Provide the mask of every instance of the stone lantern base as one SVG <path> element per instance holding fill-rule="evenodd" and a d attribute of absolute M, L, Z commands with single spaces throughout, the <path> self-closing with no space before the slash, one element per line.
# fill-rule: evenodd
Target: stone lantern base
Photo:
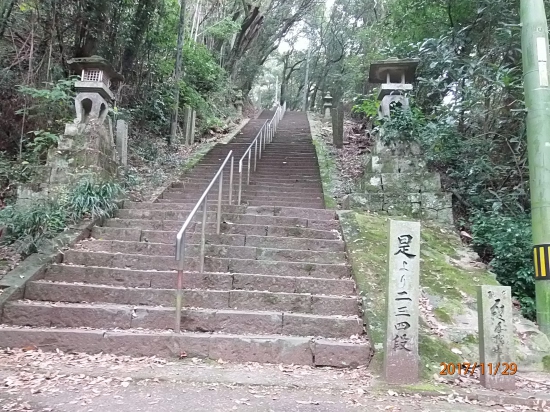
<path fill-rule="evenodd" d="M 428 171 L 424 162 L 419 161 L 420 149 L 416 143 L 409 144 L 401 143 L 388 145 L 384 145 L 381 139 L 377 139 L 373 154 L 366 159 L 365 171 L 357 192 L 346 196 L 344 200 L 344 208 L 355 208 L 382 213 L 386 213 L 391 216 L 405 215 L 424 220 L 432 220 L 447 224 L 453 224 L 452 195 L 442 191 L 440 174 Z"/>
<path fill-rule="evenodd" d="M 48 153 L 46 165 L 34 167 L 33 174 L 34 178 L 29 183 L 18 186 L 18 204 L 24 204 L 46 198 L 53 194 L 61 191 L 65 185 L 71 184 L 88 175 L 98 176 L 104 179 L 115 177 L 118 169 L 117 156 L 110 128 L 110 122 L 101 123 L 99 119 L 89 121 L 88 124 L 66 124 L 66 133 L 61 138 L 56 148 L 51 148 Z"/>

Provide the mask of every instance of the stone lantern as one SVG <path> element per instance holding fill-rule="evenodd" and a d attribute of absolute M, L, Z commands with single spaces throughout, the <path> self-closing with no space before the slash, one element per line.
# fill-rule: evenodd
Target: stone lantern
<path fill-rule="evenodd" d="M 114 96 L 111 90 L 111 82 L 123 80 L 121 76 L 117 73 L 106 60 L 98 56 L 85 58 L 75 58 L 68 62 L 71 69 L 81 74 L 80 80 L 75 83 L 77 94 L 75 98 L 76 120 L 65 125 L 65 132 L 59 139 L 57 146 L 49 149 L 46 164 L 35 167 L 35 176 L 32 181 L 18 188 L 18 204 L 32 203 L 38 199 L 42 199 L 58 192 L 60 187 L 71 183 L 86 175 L 98 175 L 103 178 L 110 178 L 118 173 L 118 164 L 126 165 L 128 128 L 124 121 L 117 120 L 117 140 L 115 144 L 111 119 L 108 117 L 109 107 L 114 101 Z"/>
<path fill-rule="evenodd" d="M 419 63 L 419 59 L 389 59 L 372 63 L 370 67 L 369 78 L 370 83 L 381 84 L 380 92 L 378 98 L 381 102 L 379 110 L 379 118 L 390 118 L 390 106 L 393 102 L 401 104 L 404 109 L 409 109 L 409 100 L 406 94 L 413 90 L 413 85 L 416 69 Z"/>
<path fill-rule="evenodd" d="M 116 72 L 106 60 L 99 56 L 91 56 L 93 57 L 77 58 L 68 61 L 69 66 L 73 71 L 81 73 L 81 79 L 75 83 L 77 94 L 75 101 L 76 116 L 75 124 L 85 124 L 92 119 L 99 119 L 100 123 L 104 121 L 107 115 L 109 106 L 115 101 L 114 95 L 110 88 L 112 82 L 117 82 L 123 80 L 122 76 Z"/>
<path fill-rule="evenodd" d="M 323 104 L 324 110 L 324 119 L 327 120 L 331 118 L 332 101 L 332 97 L 329 91 L 326 95 L 323 99 L 324 101 L 324 106 Z"/>

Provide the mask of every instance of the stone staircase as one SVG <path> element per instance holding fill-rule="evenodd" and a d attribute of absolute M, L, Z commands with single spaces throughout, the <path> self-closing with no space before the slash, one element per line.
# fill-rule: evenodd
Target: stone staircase
<path fill-rule="evenodd" d="M 207 216 L 205 273 L 197 272 L 202 215 L 198 214 L 187 236 L 181 333 L 174 333 L 176 264 L 174 257 L 176 234 L 229 150 L 233 150 L 238 161 L 265 121 L 274 112 L 264 112 L 260 118 L 251 121 L 231 143 L 214 147 L 197 166 L 169 187 L 155 203 L 128 203 L 101 227 L 94 227 L 91 238 L 64 252 L 62 262 L 51 266 L 40 280 L 28 282 L 23 300 L 8 302 L 4 307 L 0 332 L 0 346 L 21 347 L 32 345 L 45 349 L 96 353 L 103 352 L 141 356 L 195 356 L 226 360 L 342 367 L 368 364 L 371 357 L 370 344 L 365 334 L 361 310 L 336 213 L 325 209 L 318 165 L 305 114 L 287 112 L 272 143 L 268 145 L 249 186 L 245 186 L 242 205 L 223 204 L 222 234 L 216 235 L 216 205 L 211 201 Z"/>

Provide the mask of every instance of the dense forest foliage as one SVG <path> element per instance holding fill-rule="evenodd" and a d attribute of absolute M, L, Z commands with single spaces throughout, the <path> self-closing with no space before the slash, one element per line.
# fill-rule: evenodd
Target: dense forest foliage
<path fill-rule="evenodd" d="M 278 64 L 270 71 L 281 79 L 280 94 L 292 108 L 303 108 L 304 82 L 310 110 L 321 108 L 323 95 L 330 92 L 336 101 L 342 100 L 367 122 L 369 127 L 383 127 L 387 134 L 418 142 L 431 169 L 441 172 L 445 190 L 452 192 L 457 226 L 473 234 L 475 248 L 486 262 L 490 262 L 501 283 L 512 286 L 525 315 L 534 317 L 534 286 L 531 253 L 530 206 L 521 55 L 521 29 L 519 23 L 519 0 L 445 0 L 436 2 L 424 0 L 335 0 L 331 8 L 320 5 L 315 6 L 302 23 L 301 36 L 307 38 L 310 48 L 295 49 L 297 37 L 288 39 L 288 48 L 272 57 Z M 410 112 L 398 113 L 382 126 L 374 120 L 377 109 L 376 92 L 368 81 L 368 66 L 374 60 L 393 58 L 420 58 L 415 89 L 411 96 L 413 107 Z"/>
<path fill-rule="evenodd" d="M 200 132 L 223 125 L 234 113 L 232 104 L 236 90 L 242 90 L 245 98 L 258 100 L 258 91 L 263 91 L 262 104 L 267 107 L 277 95 L 293 109 L 302 108 L 305 96 L 309 110 L 319 109 L 326 93 L 357 108 L 354 113 L 375 128 L 376 96 L 366 77 L 371 61 L 391 57 L 413 57 L 421 59 L 410 112 L 399 114 L 382 126 L 419 142 L 430 167 L 442 173 L 445 190 L 452 192 L 458 224 L 473 234 L 475 247 L 496 273 L 501 282 L 512 286 L 526 316 L 533 316 L 534 287 L 530 253 L 530 211 L 520 43 L 519 0 L 336 0 L 327 2 L 308 0 L 269 0 L 260 2 L 201 0 L 167 0 L 20 0 L 4 0 L 0 6 L 0 148 L 6 156 L 37 161 L 62 131 L 63 123 L 73 118 L 71 80 L 67 62 L 72 57 L 102 55 L 126 78 L 118 91 L 114 115 L 130 119 L 134 131 L 152 138 L 166 138 L 175 104 L 197 109 Z M 174 75 L 178 45 L 178 32 L 183 34 L 182 73 L 180 81 Z M 10 179 L 20 166 L 1 169 L 2 179 Z M 179 92 L 179 102 L 174 99 L 176 87 Z"/>

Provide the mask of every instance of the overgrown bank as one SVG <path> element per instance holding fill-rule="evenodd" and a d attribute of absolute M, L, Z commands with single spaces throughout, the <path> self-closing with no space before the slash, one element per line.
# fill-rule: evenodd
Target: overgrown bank
<path fill-rule="evenodd" d="M 478 285 L 498 284 L 494 274 L 488 271 L 486 265 L 470 250 L 463 245 L 456 231 L 449 227 L 423 222 L 421 250 L 421 314 L 420 351 L 424 378 L 429 378 L 439 370 L 441 362 L 475 361 L 479 359 L 477 335 L 477 315 L 476 302 Z M 374 213 L 354 211 L 341 211 L 339 213 L 349 256 L 358 287 L 362 297 L 366 323 L 376 351 L 375 366 L 381 367 L 386 315 L 385 299 L 387 264 L 387 233 L 388 217 Z M 543 369 L 543 357 L 549 355 L 550 341 L 532 322 L 526 319 L 516 309 L 514 317 L 517 362 L 525 369 Z M 334 206 L 339 193 L 332 183 L 343 179 L 336 160 L 320 132 L 319 122 L 314 117 L 310 117 L 325 192 L 325 197 L 332 197 Z M 398 219 L 409 219 L 404 216 Z"/>

